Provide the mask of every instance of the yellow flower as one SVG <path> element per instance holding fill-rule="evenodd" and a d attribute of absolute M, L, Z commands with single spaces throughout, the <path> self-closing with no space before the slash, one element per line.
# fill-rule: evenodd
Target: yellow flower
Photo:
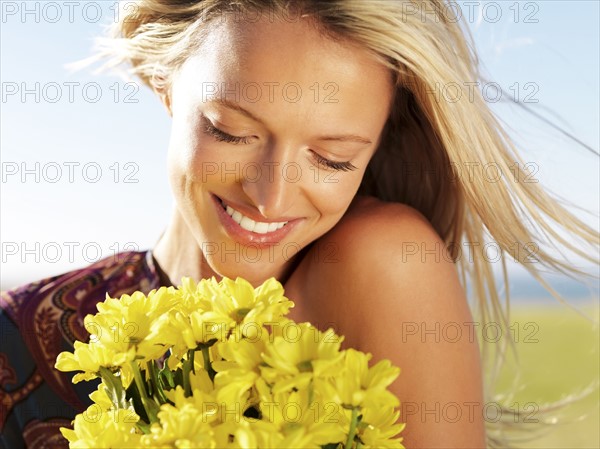
<path fill-rule="evenodd" d="M 214 390 L 214 386 L 206 370 L 197 366 L 199 365 L 195 363 L 196 367 L 195 372 L 190 372 L 190 383 L 192 391 L 198 390 L 206 394 L 212 394 Z"/>
<path fill-rule="evenodd" d="M 357 435 L 363 443 L 365 448 L 371 448 L 376 449 L 380 448 L 403 449 L 402 438 L 393 439 L 404 429 L 405 425 L 396 423 L 400 413 L 392 408 L 386 407 L 380 407 L 378 408 L 369 408 L 364 410 L 361 422 L 358 427 Z"/>
<path fill-rule="evenodd" d="M 205 286 L 206 280 L 201 280 L 199 284 L 188 277 L 182 277 L 181 284 L 177 289 L 176 294 L 179 300 L 177 307 L 177 309 L 185 315 L 189 315 L 193 312 L 201 312 L 212 310 L 212 303 L 209 296 L 207 296 Z"/>
<path fill-rule="evenodd" d="M 106 411 L 96 404 L 92 404 L 85 412 L 76 416 L 74 422 L 74 429 L 60 428 L 61 433 L 70 442 L 69 447 L 73 449 L 80 448 L 108 448 L 121 449 L 136 447 L 140 447 L 141 434 L 138 432 L 136 424 L 139 418 L 132 408 Z"/>
<path fill-rule="evenodd" d="M 162 329 L 161 334 L 169 339 L 172 346 L 172 354 L 180 359 L 187 350 L 194 349 L 200 344 L 206 343 L 216 338 L 221 341 L 225 340 L 229 332 L 230 327 L 230 323 L 223 320 L 216 322 L 214 316 L 210 318 L 206 316 L 206 312 L 194 311 L 186 315 L 180 311 L 171 314 L 169 325 Z"/>
<path fill-rule="evenodd" d="M 399 401 L 387 388 L 399 375 L 400 369 L 391 365 L 390 360 L 382 360 L 369 369 L 368 365 L 371 355 L 353 349 L 344 350 L 344 369 L 330 380 L 336 391 L 338 401 L 348 407 L 371 407 L 375 408 L 388 407 L 395 407 L 399 405 Z"/>
<path fill-rule="evenodd" d="M 216 448 L 212 427 L 208 423 L 206 415 L 192 403 L 186 402 L 180 407 L 175 407 L 169 404 L 163 404 L 158 413 L 159 422 L 152 425 L 150 429 L 150 433 L 141 437 L 141 443 L 146 447 L 160 447 L 164 446 L 182 448 Z"/>
<path fill-rule="evenodd" d="M 333 408 L 320 401 L 311 401 L 309 389 L 277 393 L 273 393 L 263 379 L 259 379 L 256 383 L 260 401 L 261 420 L 251 421 L 251 426 L 259 442 L 261 447 L 299 447 L 306 448 L 313 447 L 317 448 L 326 444 L 339 442 L 345 440 L 347 430 L 340 425 L 339 413 L 340 407 L 335 403 Z"/>
<path fill-rule="evenodd" d="M 162 315 L 175 306 L 179 304 L 180 299 L 176 296 L 176 289 L 173 287 L 161 287 L 151 291 L 146 295 L 140 291 L 136 291 L 131 295 L 124 294 L 119 298 L 112 298 L 107 293 L 105 301 L 98 303 L 96 306 L 100 314 L 118 316 L 128 313 L 130 308 L 136 308 L 144 310 L 150 318 Z"/>
<path fill-rule="evenodd" d="M 213 307 L 212 311 L 208 311 L 203 315 L 206 322 L 227 323 L 230 328 L 235 328 L 238 333 L 238 340 L 242 337 L 256 338 L 258 330 L 266 323 L 277 321 L 286 314 L 293 305 L 283 294 L 283 286 L 273 278 L 266 281 L 255 290 L 250 283 L 240 277 L 235 280 L 224 278 L 218 284 L 214 278 L 201 283 L 198 287 L 206 296 L 210 297 Z"/>
<path fill-rule="evenodd" d="M 122 366 L 129 360 L 133 360 L 134 354 L 132 351 L 125 353 L 118 353 L 100 344 L 88 344 L 78 341 L 74 341 L 74 353 L 63 352 L 58 355 L 55 368 L 61 371 L 84 371 L 73 376 L 73 383 L 77 383 L 83 380 L 90 380 L 98 377 L 98 372 L 101 366 L 112 369 Z"/>
<path fill-rule="evenodd" d="M 97 304 L 98 313 L 94 315 L 87 315 L 84 319 L 84 325 L 90 333 L 90 344 L 100 344 L 112 350 L 117 354 L 124 353 L 134 354 L 136 358 L 145 361 L 160 358 L 169 346 L 169 335 L 161 331 L 168 323 L 168 313 L 177 305 L 178 301 L 173 287 L 162 287 L 157 290 L 152 290 L 147 296 L 138 290 L 131 295 L 123 295 L 118 299 L 107 296 L 105 301 Z M 129 350 L 136 349 L 133 353 Z"/>
<path fill-rule="evenodd" d="M 205 370 L 198 370 L 196 373 L 190 372 L 190 384 L 193 395 L 189 397 L 185 395 L 184 388 L 180 385 L 178 385 L 173 389 L 165 391 L 165 393 L 168 398 L 175 406 L 180 408 L 185 404 L 193 404 L 201 409 L 204 402 L 214 402 L 214 390 L 213 385 L 209 378 Z"/>
<path fill-rule="evenodd" d="M 252 341 L 245 339 L 238 341 L 231 339 L 224 343 L 219 344 L 218 349 L 224 360 L 213 362 L 212 366 L 217 373 L 214 380 L 215 386 L 218 390 L 217 397 L 219 401 L 231 404 L 239 403 L 241 397 L 245 395 L 253 386 L 255 381 L 260 375 L 259 365 L 262 363 L 262 353 L 264 352 L 267 335 L 266 331 L 262 333 L 262 338 L 256 341 Z"/>
<path fill-rule="evenodd" d="M 267 346 L 263 359 L 267 366 L 261 366 L 261 374 L 268 382 L 275 382 L 274 392 L 278 392 L 295 388 L 305 388 L 312 378 L 329 377 L 336 374 L 341 367 L 341 361 L 344 355 L 340 351 L 340 347 L 343 337 L 337 336 L 331 328 L 323 333 L 308 323 L 296 324 L 289 321 L 281 331 L 281 335 L 275 337 L 272 343 Z"/>
<path fill-rule="evenodd" d="M 402 448 L 401 439 L 394 439 L 405 426 L 396 422 L 400 412 L 394 411 L 399 402 L 387 389 L 400 372 L 386 360 L 368 368 L 371 355 L 352 350 L 339 351 L 343 339 L 331 329 L 321 332 L 309 323 L 297 324 L 285 317 L 293 303 L 286 298 L 281 284 L 271 278 L 256 289 L 243 279 L 217 281 L 213 278 L 196 282 L 184 277 L 180 288 L 164 287 L 145 295 L 140 291 L 117 299 L 109 297 L 98 305 L 98 314 L 85 317 L 85 325 L 91 335 L 89 344 L 75 342 L 73 353 L 61 352 L 54 366 L 63 371 L 82 371 L 74 376 L 73 383 L 101 376 L 105 379 L 90 397 L 95 402 L 85 413 L 76 417 L 73 429 L 60 429 L 72 448 L 110 447 L 197 448 L 315 448 L 345 442 L 351 419 L 358 419 L 355 438 L 365 447 Z M 118 382 L 126 389 L 135 375 L 136 383 L 150 382 L 153 386 L 142 397 L 142 403 L 150 408 L 142 414 L 152 421 L 143 436 L 136 424 L 140 418 L 133 410 L 132 402 L 118 401 L 127 410 L 115 410 L 107 386 L 119 392 Z M 162 359 L 166 352 L 168 357 L 157 364 L 173 371 L 159 374 L 160 383 L 183 383 L 164 391 L 154 388 L 156 371 L 139 372 L 138 367 L 145 369 L 145 361 Z M 206 366 L 205 356 L 211 360 L 211 366 Z"/>
<path fill-rule="evenodd" d="M 190 405 L 201 411 L 202 417 L 202 422 L 207 424 L 214 423 L 220 420 L 222 416 L 220 405 L 217 401 L 213 393 L 212 383 L 205 372 L 200 372 L 195 374 L 191 374 L 190 381 L 192 388 L 192 396 L 186 397 L 184 390 L 179 384 L 174 390 L 165 391 L 166 396 L 174 405 L 178 409 L 182 409 L 186 405 Z"/>
<path fill-rule="evenodd" d="M 220 449 L 241 448 L 257 448 L 259 447 L 256 436 L 250 424 L 247 420 L 242 419 L 238 422 L 229 421 L 218 425 L 214 428 L 216 447 Z"/>
<path fill-rule="evenodd" d="M 87 329 L 91 332 L 90 343 L 74 342 L 74 352 L 64 352 L 58 355 L 55 367 L 62 371 L 84 371 L 74 376 L 73 382 L 77 383 L 82 380 L 90 380 L 97 377 L 101 366 L 117 373 L 126 389 L 134 377 L 128 362 L 141 358 L 151 359 L 158 358 L 165 351 L 164 344 L 151 340 L 147 335 L 153 327 L 165 319 L 161 312 L 169 309 L 174 303 L 169 296 L 175 289 L 162 288 L 157 291 L 151 291 L 147 298 L 142 292 L 135 292 L 132 296 L 124 295 L 119 299 L 107 297 L 104 303 L 98 303 L 99 314 L 87 315 L 84 321 Z M 162 340 L 159 334 L 154 338 Z M 143 323 L 142 327 L 137 323 Z"/>
<path fill-rule="evenodd" d="M 219 283 L 214 278 L 202 280 L 197 284 L 185 277 L 177 293 L 180 297 L 179 305 L 172 311 L 168 325 L 160 329 L 161 335 L 167 339 L 173 347 L 171 352 L 180 359 L 186 351 L 197 347 L 214 339 L 223 342 L 227 340 L 232 332 L 238 341 L 243 338 L 258 339 L 267 331 L 261 326 L 265 323 L 276 322 L 294 305 L 283 296 L 283 287 L 272 278 L 256 289 L 246 281 L 240 278 L 233 280 L 225 278 Z"/>
<path fill-rule="evenodd" d="M 219 352 L 224 361 L 216 362 L 212 364 L 216 371 L 223 371 L 228 368 L 234 367 L 259 373 L 259 365 L 263 362 L 262 357 L 262 353 L 266 350 L 266 346 L 268 339 L 268 334 L 265 329 L 256 340 L 245 339 L 238 341 L 232 338 L 225 342 L 218 345 Z"/>
<path fill-rule="evenodd" d="M 96 404 L 101 407 L 102 410 L 106 411 L 114 407 L 113 406 L 112 402 L 108 395 L 106 389 L 107 387 L 103 380 L 98 386 L 97 390 L 93 392 L 89 395 L 90 399 Z"/>

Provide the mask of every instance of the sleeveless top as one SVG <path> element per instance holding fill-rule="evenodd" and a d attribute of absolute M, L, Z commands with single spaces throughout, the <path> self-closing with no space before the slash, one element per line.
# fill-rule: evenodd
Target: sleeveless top
<path fill-rule="evenodd" d="M 53 368 L 57 356 L 61 351 L 72 350 L 74 340 L 87 341 L 89 335 L 83 325 L 84 316 L 97 313 L 96 304 L 105 299 L 106 293 L 113 297 L 130 294 L 137 290 L 146 293 L 161 286 L 161 271 L 149 250 L 141 252 L 124 252 L 103 259 L 87 267 L 38 281 L 4 292 L 0 298 L 0 447 L 4 449 L 46 449 L 68 448 L 68 442 L 60 435 L 59 427 L 70 427 L 75 415 L 84 411 L 92 402 L 88 395 L 96 389 L 99 381 L 81 382 L 75 385 L 70 382 L 74 373 L 64 373 Z"/>

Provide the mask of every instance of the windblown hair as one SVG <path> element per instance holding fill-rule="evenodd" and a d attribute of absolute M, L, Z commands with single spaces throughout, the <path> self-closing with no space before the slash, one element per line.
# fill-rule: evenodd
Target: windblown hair
<path fill-rule="evenodd" d="M 543 248 L 550 246 L 569 251 L 596 264 L 595 251 L 587 251 L 563 238 L 566 232 L 591 248 L 599 247 L 599 234 L 575 216 L 536 182 L 521 182 L 530 176 L 511 141 L 479 91 L 467 92 L 465 82 L 483 81 L 471 36 L 450 5 L 442 0 L 417 1 L 399 0 L 145 0 L 125 3 L 110 38 L 102 39 L 99 57 L 108 59 L 107 66 L 131 65 L 131 72 L 156 91 L 168 91 L 173 74 L 197 48 L 216 21 L 225 14 L 244 14 L 248 19 L 263 11 L 278 17 L 309 17 L 320 30 L 333 38 L 357 43 L 368 49 L 393 72 L 396 83 L 394 103 L 379 146 L 368 167 L 359 190 L 385 201 L 404 203 L 417 209 L 428 219 L 446 244 L 448 253 L 458 267 L 462 282 L 469 295 L 474 315 L 481 324 L 493 322 L 501 325 L 505 343 L 493 350 L 482 343 L 482 356 L 487 376 L 485 401 L 494 401 L 494 382 L 508 349 L 514 346 L 509 333 L 509 289 L 506 262 L 507 254 L 519 262 L 557 299 L 563 300 L 541 276 L 543 267 L 573 277 L 587 275 L 566 261 L 557 258 Z M 463 242 L 483 246 L 493 240 L 501 250 L 505 298 L 501 300 L 490 262 L 481 251 L 474 251 L 469 261 L 462 253 Z M 505 446 L 508 442 L 515 412 L 505 409 L 500 423 L 486 423 L 489 447 Z M 449 101 L 433 93 L 441 87 L 451 85 L 462 89 L 459 101 Z M 501 176 L 493 182 L 482 171 L 491 165 L 513 177 Z M 468 167 L 473 167 L 472 176 L 463 176 Z"/>

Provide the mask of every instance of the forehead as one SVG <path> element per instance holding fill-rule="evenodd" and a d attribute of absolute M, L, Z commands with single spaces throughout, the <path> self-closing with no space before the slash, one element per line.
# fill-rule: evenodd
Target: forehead
<path fill-rule="evenodd" d="M 267 115 L 276 112 L 280 117 L 282 105 L 292 115 L 303 115 L 307 118 L 346 121 L 361 111 L 360 119 L 367 122 L 379 123 L 382 116 L 387 117 L 393 90 L 391 72 L 367 50 L 348 41 L 335 40 L 323 34 L 307 19 L 286 20 L 264 15 L 252 22 L 233 17 L 217 21 L 205 37 L 198 51 L 187 60 L 174 80 L 174 89 L 178 84 L 185 89 L 187 98 L 193 98 L 203 103 L 215 96 L 239 103 L 257 113 Z"/>

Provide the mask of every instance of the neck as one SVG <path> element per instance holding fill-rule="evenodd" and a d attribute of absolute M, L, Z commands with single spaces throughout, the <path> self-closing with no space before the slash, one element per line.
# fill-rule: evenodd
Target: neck
<path fill-rule="evenodd" d="M 174 285 L 180 285 L 182 277 L 190 277 L 197 280 L 214 276 L 220 278 L 209 266 L 198 244 L 189 230 L 186 223 L 176 209 L 175 209 L 171 220 L 167 228 L 160 238 L 152 252 L 155 259 L 158 264 L 158 272 L 162 271 L 161 277 L 164 283 L 170 282 Z"/>

